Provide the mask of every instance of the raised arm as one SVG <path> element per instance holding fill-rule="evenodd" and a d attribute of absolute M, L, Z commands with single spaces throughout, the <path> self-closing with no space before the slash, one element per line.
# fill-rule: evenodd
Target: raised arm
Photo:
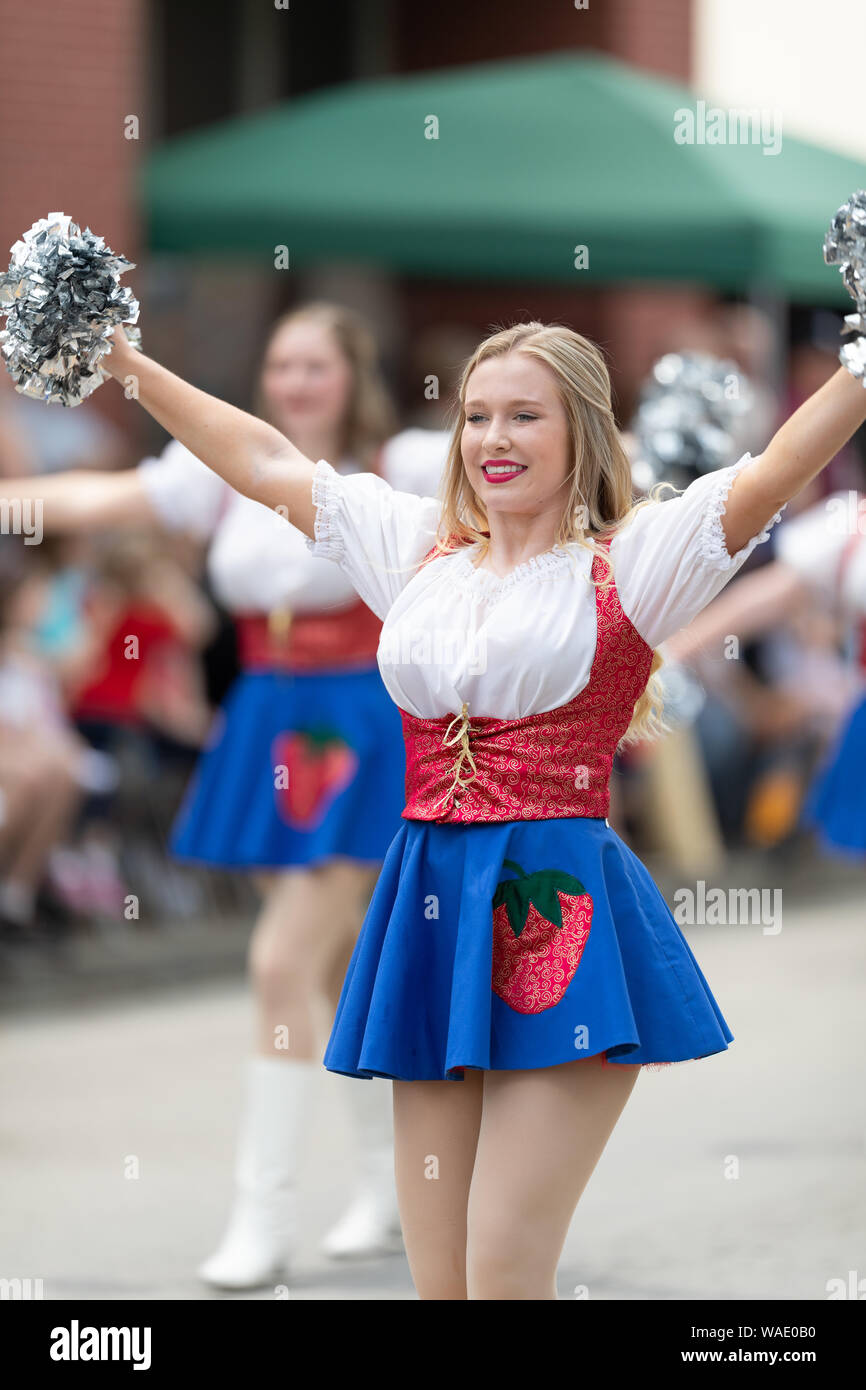
<path fill-rule="evenodd" d="M 140 525 L 143 520 L 158 524 L 160 519 L 153 507 L 142 477 L 136 468 L 113 473 L 77 470 L 48 475 L 35 475 L 20 479 L 3 479 L 0 483 L 1 496 L 10 501 L 26 501 L 39 504 L 41 511 L 41 528 L 44 532 L 66 534 L 83 533 L 116 525 Z"/>
<path fill-rule="evenodd" d="M 829 381 L 804 402 L 779 429 L 761 455 L 735 479 L 728 497 L 722 524 L 729 553 L 734 554 L 785 504 L 802 490 L 832 459 L 866 419 L 866 388 L 844 367 L 840 367 Z"/>
<path fill-rule="evenodd" d="M 131 381 L 134 398 L 177 440 L 240 493 L 280 512 L 308 537 L 313 538 L 315 511 L 312 500 L 312 479 L 315 465 L 280 432 L 260 419 L 196 388 L 131 347 L 122 329 L 116 326 L 111 335 L 112 350 L 100 359 L 100 367 L 124 385 Z"/>

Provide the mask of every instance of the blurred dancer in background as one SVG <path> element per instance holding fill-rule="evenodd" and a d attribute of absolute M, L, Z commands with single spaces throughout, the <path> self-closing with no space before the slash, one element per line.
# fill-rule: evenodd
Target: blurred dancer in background
<path fill-rule="evenodd" d="M 278 1280 L 293 1249 L 297 1206 L 296 1178 L 321 1050 L 322 1007 L 330 1022 L 369 897 L 404 804 L 404 758 L 400 719 L 382 684 L 375 658 L 381 625 L 334 562 L 314 557 L 285 517 L 237 493 L 175 440 L 160 454 L 123 473 L 78 472 L 38 480 L 46 531 L 72 532 L 148 520 L 207 540 L 210 586 L 235 619 L 242 672 L 223 704 L 172 834 L 171 848 L 181 859 L 255 871 L 263 902 L 249 945 L 249 967 L 258 1009 L 255 1055 L 249 1060 L 236 1162 L 234 1203 L 223 1240 L 198 1273 L 217 1287 L 246 1288 Z M 316 301 L 282 316 L 269 333 L 259 379 L 256 412 L 314 456 L 335 459 L 340 473 L 374 471 L 398 491 L 436 494 L 449 435 L 414 428 L 394 436 L 394 412 L 381 375 L 373 336 L 360 316 L 341 306 Z M 362 1154 L 357 1193 L 322 1248 L 336 1258 L 399 1248 L 400 1232 L 394 1185 L 390 1102 L 381 1089 L 339 1082 L 354 1113 Z M 10 497 L 33 494 L 33 481 L 3 486 Z"/>
<path fill-rule="evenodd" d="M 848 490 L 837 492 L 781 524 L 776 537 L 777 560 L 734 584 L 690 625 L 669 641 L 670 656 L 701 671 L 726 659 L 724 647 L 732 636 L 743 642 L 818 609 L 838 624 L 838 644 L 845 661 L 830 679 L 814 680 L 808 689 L 801 670 L 801 700 L 826 727 L 827 714 L 835 714 L 830 738 L 800 808 L 802 827 L 814 830 L 824 852 L 866 858 L 866 794 L 863 770 L 866 759 L 866 494 Z"/>

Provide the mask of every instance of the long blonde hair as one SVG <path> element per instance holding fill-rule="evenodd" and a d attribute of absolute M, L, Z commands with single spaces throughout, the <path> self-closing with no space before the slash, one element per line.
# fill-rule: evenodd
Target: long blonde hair
<path fill-rule="evenodd" d="M 600 558 L 604 566 L 603 589 L 614 583 L 613 565 L 602 545 L 643 506 L 659 504 L 658 490 L 671 484 L 657 483 L 646 498 L 634 504 L 631 465 L 620 436 L 612 410 L 610 377 L 601 350 L 592 342 L 564 326 L 531 321 L 501 328 L 482 341 L 464 366 L 451 409 L 455 417 L 440 494 L 444 502 L 436 549 L 448 554 L 459 545 L 477 543 L 483 553 L 488 544 L 486 509 L 469 482 L 462 462 L 461 441 L 467 384 L 472 371 L 481 363 L 517 350 L 545 363 L 554 372 L 567 417 L 572 460 L 567 493 L 556 544 L 575 542 Z M 657 737 L 670 730 L 663 718 L 663 688 L 657 673 L 664 662 L 660 651 L 654 650 L 647 684 L 635 706 L 632 718 L 619 746 Z"/>
<path fill-rule="evenodd" d="M 255 414 L 271 423 L 262 385 L 263 369 L 268 350 L 277 333 L 290 324 L 301 321 L 314 321 L 327 329 L 351 367 L 353 385 L 340 427 L 341 431 L 340 456 L 356 459 L 364 469 L 372 468 L 377 449 L 399 428 L 396 411 L 382 373 L 376 339 L 362 316 L 350 307 L 325 300 L 315 300 L 290 310 L 278 317 L 269 330 L 256 379 L 253 409 Z"/>

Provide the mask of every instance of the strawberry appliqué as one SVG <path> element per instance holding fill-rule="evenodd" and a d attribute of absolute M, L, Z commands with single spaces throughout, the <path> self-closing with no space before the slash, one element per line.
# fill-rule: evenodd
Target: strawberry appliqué
<path fill-rule="evenodd" d="M 580 962 L 589 935 L 593 911 L 593 900 L 576 877 L 559 870 L 547 868 L 528 875 L 516 862 L 506 859 L 503 866 L 514 871 L 519 877 L 500 880 L 493 898 L 493 949 L 492 988 L 512 1009 L 522 1014 L 538 1013 L 557 1004 L 564 996 Z"/>
<path fill-rule="evenodd" d="M 272 756 L 275 769 L 284 766 L 287 770 L 287 786 L 274 785 L 278 812 L 289 825 L 300 830 L 312 830 L 321 824 L 330 805 L 355 776 L 359 762 L 358 754 L 342 738 L 337 730 L 330 726 L 320 725 L 308 729 L 279 734 L 272 746 Z"/>

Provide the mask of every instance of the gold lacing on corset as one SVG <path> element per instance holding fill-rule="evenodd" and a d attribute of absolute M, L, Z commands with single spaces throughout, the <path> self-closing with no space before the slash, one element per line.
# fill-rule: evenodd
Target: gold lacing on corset
<path fill-rule="evenodd" d="M 460 751 L 452 768 L 453 780 L 446 793 L 434 803 L 434 808 L 439 806 L 445 800 L 458 788 L 463 789 L 478 776 L 475 760 L 469 745 L 469 735 L 470 723 L 468 713 L 468 703 L 464 701 L 460 715 L 455 716 L 446 729 L 442 742 L 444 748 L 460 743 Z M 464 780 L 460 780 L 465 759 L 472 769 L 471 775 Z M 456 723 L 459 725 L 455 733 L 450 734 Z"/>

